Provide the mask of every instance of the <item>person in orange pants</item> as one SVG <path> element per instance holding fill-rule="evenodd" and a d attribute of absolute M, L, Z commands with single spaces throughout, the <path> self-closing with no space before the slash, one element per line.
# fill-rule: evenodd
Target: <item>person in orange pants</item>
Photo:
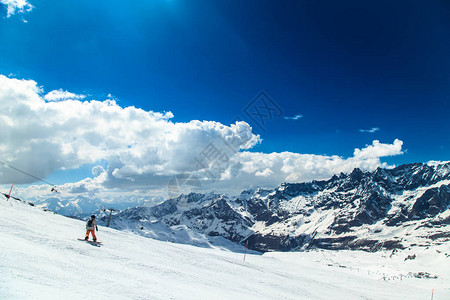
<path fill-rule="evenodd" d="M 96 242 L 97 240 L 97 238 L 95 234 L 95 228 L 98 232 L 98 228 L 96 220 L 95 221 L 96 216 L 94 215 L 92 215 L 90 219 L 87 221 L 86 226 L 86 230 L 85 240 L 87 241 L 89 237 L 90 234 L 92 234 L 93 241 Z"/>

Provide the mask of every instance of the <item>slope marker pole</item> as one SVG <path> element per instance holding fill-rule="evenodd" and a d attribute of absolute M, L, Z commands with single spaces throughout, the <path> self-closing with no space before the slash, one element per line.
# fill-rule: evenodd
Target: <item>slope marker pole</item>
<path fill-rule="evenodd" d="M 7 202 L 9 200 L 14 184 L 14 180 L 10 190 L 9 194 L 7 198 Z"/>
<path fill-rule="evenodd" d="M 245 261 L 247 249 L 248 247 L 248 240 L 247 238 L 246 245 L 244 255 L 243 261 Z"/>

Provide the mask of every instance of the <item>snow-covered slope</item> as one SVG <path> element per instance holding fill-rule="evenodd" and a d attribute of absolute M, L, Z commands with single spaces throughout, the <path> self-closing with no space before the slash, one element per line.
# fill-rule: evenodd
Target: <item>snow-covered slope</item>
<path fill-rule="evenodd" d="M 105 244 L 99 248 L 78 239 L 84 235 L 84 222 L 68 218 L 13 200 L 8 202 L 0 200 L 0 299 L 81 299 L 85 298 L 106 299 L 429 299 L 434 292 L 434 299 L 450 299 L 449 248 L 443 244 L 432 248 L 397 252 L 390 257 L 385 252 L 369 253 L 354 251 L 318 251 L 287 253 L 248 254 L 245 262 L 242 253 L 227 251 L 212 247 L 197 247 L 160 241 L 112 229 L 101 227 L 97 237 Z M 403 260 L 409 255 L 415 255 L 415 259 Z M 417 278 L 429 275 L 437 279 Z"/>

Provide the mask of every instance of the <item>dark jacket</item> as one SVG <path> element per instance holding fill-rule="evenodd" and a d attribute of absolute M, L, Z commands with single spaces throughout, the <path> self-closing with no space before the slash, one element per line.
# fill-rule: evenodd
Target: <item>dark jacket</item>
<path fill-rule="evenodd" d="M 88 220 L 86 224 L 86 229 L 89 230 L 93 230 L 98 227 L 97 226 L 96 220 L 91 218 L 91 219 Z M 88 225 L 90 220 L 92 220 L 92 222 L 91 226 Z"/>

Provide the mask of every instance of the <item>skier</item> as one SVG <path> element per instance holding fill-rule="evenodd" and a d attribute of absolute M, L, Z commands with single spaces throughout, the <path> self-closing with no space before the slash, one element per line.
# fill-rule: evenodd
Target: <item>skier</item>
<path fill-rule="evenodd" d="M 92 215 L 86 224 L 86 230 L 85 240 L 87 241 L 89 237 L 89 234 L 92 234 L 93 240 L 95 243 L 97 240 L 95 233 L 95 228 L 98 232 L 98 228 L 96 220 L 95 221 L 96 216 L 94 215 Z"/>

